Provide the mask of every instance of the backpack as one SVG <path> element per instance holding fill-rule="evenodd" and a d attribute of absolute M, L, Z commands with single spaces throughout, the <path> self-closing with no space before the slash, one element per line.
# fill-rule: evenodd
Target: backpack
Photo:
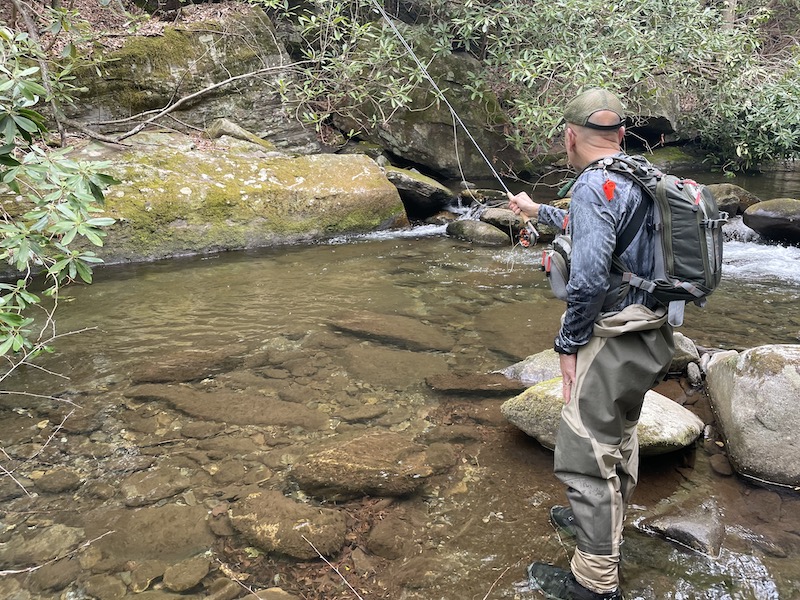
<path fill-rule="evenodd" d="M 627 227 L 619 235 L 612 259 L 612 279 L 602 310 L 607 310 L 624 298 L 631 286 L 644 290 L 663 305 L 668 307 L 670 325 L 682 326 L 685 305 L 688 301 L 704 307 L 708 295 L 714 291 L 721 280 L 723 239 L 722 226 L 727 220 L 728 214 L 720 212 L 710 190 L 694 181 L 663 173 L 642 157 L 608 157 L 590 165 L 586 169 L 605 169 L 619 173 L 631 179 L 641 187 L 645 195 Z M 565 233 L 556 237 L 547 251 L 542 254 L 542 269 L 546 272 L 555 296 L 566 301 L 566 285 L 569 278 L 571 238 Z M 643 225 L 653 230 L 656 247 L 654 277 L 650 280 L 627 271 L 619 257 L 633 240 Z M 653 221 L 645 223 L 649 197 L 655 206 Z"/>

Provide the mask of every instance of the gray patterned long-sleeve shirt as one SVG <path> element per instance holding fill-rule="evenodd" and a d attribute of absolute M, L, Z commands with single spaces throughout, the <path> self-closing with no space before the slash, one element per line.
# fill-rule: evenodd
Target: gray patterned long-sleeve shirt
<path fill-rule="evenodd" d="M 571 267 L 567 290 L 567 307 L 560 330 L 554 344 L 557 353 L 573 354 L 590 340 L 594 324 L 602 312 L 613 312 L 635 303 L 643 304 L 651 308 L 656 305 L 647 293 L 633 287 L 621 301 L 604 309 L 603 306 L 609 286 L 612 258 L 618 238 L 630 221 L 639 203 L 650 201 L 638 185 L 624 175 L 601 169 L 591 169 L 583 172 L 573 185 L 567 226 L 572 242 Z M 642 227 L 620 257 L 627 270 L 648 278 L 652 276 L 654 268 L 654 244 L 652 232 L 646 227 Z M 561 229 L 568 212 L 548 205 L 540 205 L 538 221 Z M 615 183 L 612 200 L 607 200 L 602 186 L 608 179 Z M 652 220 L 652 205 L 648 210 L 645 222 Z"/>

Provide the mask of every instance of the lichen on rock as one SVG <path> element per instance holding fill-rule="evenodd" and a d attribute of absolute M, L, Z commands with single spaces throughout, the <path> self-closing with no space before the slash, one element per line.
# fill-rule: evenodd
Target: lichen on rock
<path fill-rule="evenodd" d="M 118 220 L 109 230 L 106 245 L 97 252 L 108 262 L 122 262 L 292 243 L 372 231 L 401 220 L 405 213 L 397 191 L 373 160 L 363 155 L 331 155 L 291 156 L 275 152 L 267 152 L 255 145 L 225 137 L 199 148 L 188 137 L 169 134 L 140 135 L 133 138 L 137 143 L 129 149 L 115 150 L 94 144 L 80 151 L 84 156 L 112 161 L 111 173 L 121 182 L 106 195 L 106 214 Z"/>

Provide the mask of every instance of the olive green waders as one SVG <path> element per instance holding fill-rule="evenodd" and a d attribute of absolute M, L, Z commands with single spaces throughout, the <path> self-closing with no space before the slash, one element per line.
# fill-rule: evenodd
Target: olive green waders
<path fill-rule="evenodd" d="M 616 313 L 602 316 L 595 325 L 592 339 L 578 351 L 576 379 L 572 386 L 571 401 L 563 407 L 555 448 L 555 474 L 567 487 L 567 495 L 575 516 L 577 546 L 570 568 L 580 584 L 591 590 L 601 593 L 617 589 L 619 584 L 618 568 L 625 507 L 638 481 L 639 452 L 636 425 L 640 415 L 645 393 L 667 373 L 673 354 L 672 328 L 668 323 L 665 309 L 655 312 L 635 303 Z"/>

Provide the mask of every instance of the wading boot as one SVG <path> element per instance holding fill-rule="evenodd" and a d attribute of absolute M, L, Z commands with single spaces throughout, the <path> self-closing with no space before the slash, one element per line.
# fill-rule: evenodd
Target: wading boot
<path fill-rule="evenodd" d="M 575 537 L 576 534 L 574 514 L 571 508 L 567 506 L 553 506 L 550 510 L 550 521 L 558 533 L 570 537 Z"/>
<path fill-rule="evenodd" d="M 534 589 L 541 591 L 548 600 L 624 600 L 619 590 L 603 593 L 598 593 L 588 589 L 579 584 L 571 572 L 549 564 L 534 562 L 528 568 L 529 581 Z"/>

